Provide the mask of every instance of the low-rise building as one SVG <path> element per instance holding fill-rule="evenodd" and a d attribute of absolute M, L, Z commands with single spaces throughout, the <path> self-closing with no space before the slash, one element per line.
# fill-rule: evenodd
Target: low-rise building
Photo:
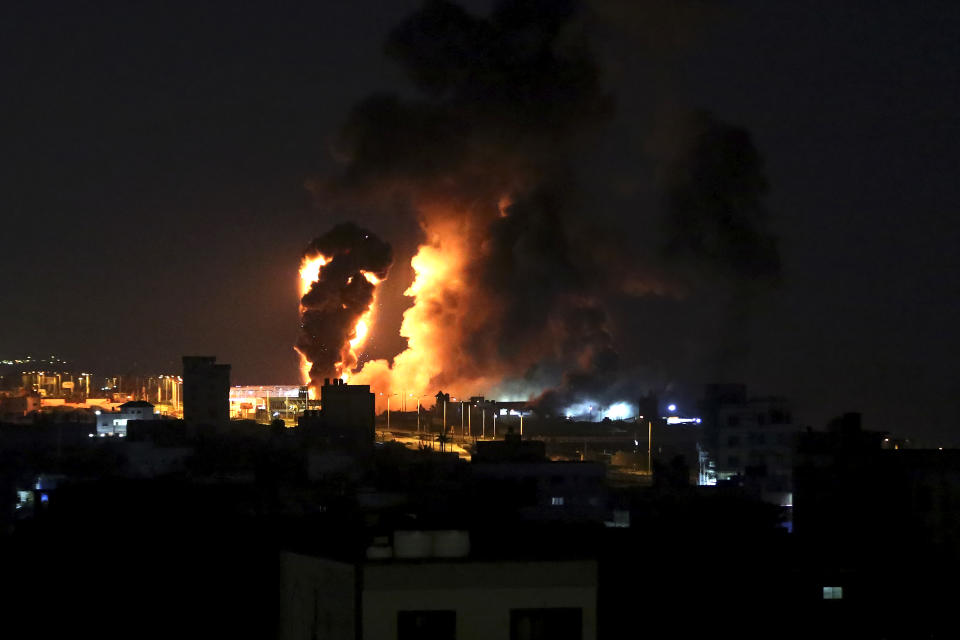
<path fill-rule="evenodd" d="M 117 411 L 109 411 L 97 410 L 97 435 L 102 437 L 111 436 L 125 437 L 127 433 L 127 423 L 131 420 L 152 420 L 155 414 L 153 404 L 143 401 L 130 401 L 121 405 Z"/>
<path fill-rule="evenodd" d="M 381 544 L 369 548 L 365 559 L 349 562 L 290 552 L 282 554 L 280 636 L 284 640 L 327 638 L 334 640 L 412 640 L 416 639 L 497 640 L 594 640 L 597 626 L 597 562 L 589 560 L 549 560 L 509 561 L 471 557 L 467 531 L 396 531 L 391 545 Z"/>

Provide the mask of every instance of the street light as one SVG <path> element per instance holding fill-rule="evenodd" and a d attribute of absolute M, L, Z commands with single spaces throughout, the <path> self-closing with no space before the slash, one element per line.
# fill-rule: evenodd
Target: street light
<path fill-rule="evenodd" d="M 391 430 L 390 429 L 390 398 L 393 396 L 399 395 L 394 393 L 392 394 L 387 394 L 387 431 Z"/>
<path fill-rule="evenodd" d="M 417 432 L 420 433 L 421 429 L 420 414 L 421 410 L 421 406 L 420 399 L 423 398 L 431 397 L 433 396 L 422 395 L 417 397 Z"/>

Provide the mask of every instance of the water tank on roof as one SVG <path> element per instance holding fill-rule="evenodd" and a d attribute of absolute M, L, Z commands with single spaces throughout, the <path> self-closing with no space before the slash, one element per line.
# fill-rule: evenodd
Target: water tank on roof
<path fill-rule="evenodd" d="M 396 531 L 394 534 L 394 557 L 403 559 L 424 558 L 428 557 L 432 554 L 433 540 L 430 533 L 422 531 Z"/>
<path fill-rule="evenodd" d="M 461 530 L 443 530 L 433 532 L 433 556 L 440 558 L 453 558 L 466 557 L 469 553 L 470 547 L 469 532 Z"/>

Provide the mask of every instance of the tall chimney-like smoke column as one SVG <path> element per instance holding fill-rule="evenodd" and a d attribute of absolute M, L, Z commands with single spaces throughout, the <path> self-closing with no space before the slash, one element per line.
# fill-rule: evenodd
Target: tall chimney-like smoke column
<path fill-rule="evenodd" d="M 327 233 L 313 240 L 305 250 L 301 270 L 301 332 L 295 348 L 304 360 L 305 380 L 314 392 L 325 377 L 339 379 L 352 373 L 358 365 L 358 351 L 363 345 L 371 320 L 377 285 L 386 278 L 393 259 L 391 246 L 368 230 L 351 223 L 344 223 L 336 226 Z"/>

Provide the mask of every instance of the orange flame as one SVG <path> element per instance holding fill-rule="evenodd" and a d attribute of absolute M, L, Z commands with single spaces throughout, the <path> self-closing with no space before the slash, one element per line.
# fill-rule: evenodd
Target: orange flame
<path fill-rule="evenodd" d="M 496 305 L 478 305 L 465 298 L 469 294 L 466 281 L 471 260 L 485 249 L 481 224 L 474 229 L 467 222 L 472 216 L 458 215 L 447 207 L 420 204 L 421 224 L 427 239 L 411 260 L 415 278 L 403 295 L 413 298 L 413 304 L 405 311 L 399 333 L 407 339 L 407 348 L 394 357 L 392 365 L 386 360 L 367 361 L 361 370 L 350 377 L 354 384 L 369 384 L 377 394 L 377 411 L 386 409 L 386 397 L 401 392 L 410 398 L 424 399 L 424 406 L 431 405 L 433 395 L 439 387 L 457 397 L 468 397 L 472 393 L 486 388 L 498 381 L 475 374 L 471 363 L 462 353 L 462 342 L 468 336 L 449 333 L 456 327 L 482 326 Z M 500 205 L 488 215 L 500 216 Z M 508 206 L 505 199 L 501 206 Z"/>
<path fill-rule="evenodd" d="M 496 304 L 478 304 L 466 296 L 473 295 L 467 281 L 472 262 L 488 251 L 486 230 L 491 220 L 509 215 L 510 198 L 505 196 L 476 211 L 458 211 L 448 203 L 420 202 L 417 207 L 426 240 L 411 260 L 415 278 L 403 295 L 413 299 L 412 304 L 404 313 L 399 333 L 407 340 L 407 348 L 393 358 L 392 364 L 387 360 L 367 361 L 358 371 L 356 355 L 368 339 L 376 318 L 376 293 L 370 308 L 358 319 L 350 338 L 341 351 L 343 358 L 337 365 L 337 375 L 353 384 L 369 384 L 376 395 L 378 412 L 385 409 L 388 397 L 402 394 L 413 406 L 422 401 L 424 406 L 433 405 L 433 395 L 438 388 L 461 398 L 489 388 L 499 382 L 502 376 L 486 367 L 484 374 L 477 374 L 474 361 L 464 352 L 463 345 L 473 327 L 480 329 L 499 312 Z M 326 260 L 322 256 L 313 260 L 323 260 L 320 264 L 305 262 L 301 270 L 302 292 L 308 291 Z M 363 272 L 365 278 L 376 286 L 380 281 L 374 274 Z M 308 383 L 310 363 L 303 359 L 304 380 Z"/>
<path fill-rule="evenodd" d="M 348 343 L 342 347 L 341 353 L 344 358 L 335 365 L 337 376 L 346 381 L 352 376 L 357 360 L 357 351 L 363 347 L 369 334 L 369 330 L 373 323 L 376 300 L 376 292 L 374 298 L 369 309 L 358 319 Z M 299 272 L 299 284 L 300 298 L 307 294 L 312 286 L 320 278 L 320 270 L 329 262 L 329 258 L 321 254 L 303 258 Z M 311 383 L 310 371 L 313 365 L 304 354 L 297 350 L 300 358 L 300 367 L 301 377 L 304 385 L 309 385 L 309 397 L 314 400 L 317 396 L 317 390 Z M 365 271 L 360 271 L 366 280 L 374 285 L 378 285 L 381 281 L 376 275 Z M 345 365 L 346 360 L 354 364 L 349 366 Z M 300 309 L 301 313 L 305 310 L 301 304 Z"/>
<path fill-rule="evenodd" d="M 299 272 L 299 294 L 301 298 L 308 293 L 313 283 L 319 279 L 319 272 L 322 267 L 329 262 L 328 258 L 320 254 L 313 257 L 304 257 Z M 312 364 L 301 351 L 295 348 L 300 358 L 300 365 L 301 379 L 304 385 L 309 385 L 310 381 L 310 372 Z M 309 396 L 312 400 L 316 398 L 316 391 L 313 387 L 309 387 Z M 303 313 L 304 309 L 301 303 L 299 312 Z"/>

